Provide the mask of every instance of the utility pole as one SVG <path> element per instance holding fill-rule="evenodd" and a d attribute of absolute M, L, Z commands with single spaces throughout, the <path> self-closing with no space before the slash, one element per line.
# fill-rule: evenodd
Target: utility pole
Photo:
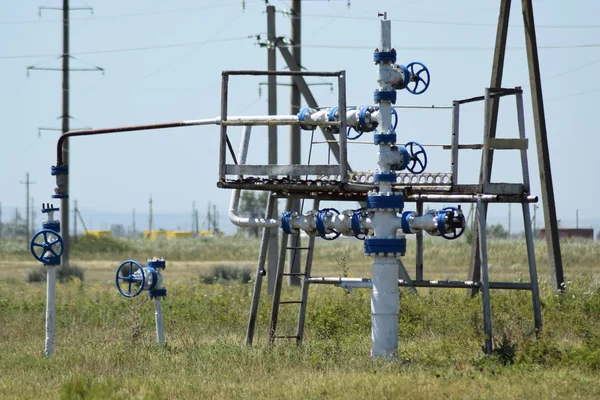
<path fill-rule="evenodd" d="M 136 222 L 135 211 L 135 207 L 132 211 L 132 234 L 134 238 L 136 235 Z"/>
<path fill-rule="evenodd" d="M 73 230 L 73 236 L 76 237 L 77 237 L 77 212 L 78 214 L 77 200 L 74 200 L 73 220 L 74 229 Z"/>
<path fill-rule="evenodd" d="M 20 183 L 26 185 L 26 215 L 25 230 L 26 240 L 30 240 L 30 185 L 36 183 L 30 181 L 30 174 L 26 172 L 26 178 L 25 182 L 21 181 Z"/>
<path fill-rule="evenodd" d="M 34 199 L 35 198 L 31 197 L 30 205 L 31 213 L 31 229 L 30 231 L 32 234 L 35 230 L 36 212 L 33 206 L 35 204 Z"/>
<path fill-rule="evenodd" d="M 2 215 L 2 211 L 1 202 L 0 205 L 0 240 L 3 236 L 3 230 Z"/>
<path fill-rule="evenodd" d="M 215 234 L 218 233 L 219 229 L 218 217 L 218 213 L 216 204 L 213 204 L 213 231 Z"/>
<path fill-rule="evenodd" d="M 153 229 L 153 207 L 152 196 L 150 196 L 149 203 L 149 227 L 150 235 Z"/>
<path fill-rule="evenodd" d="M 268 294 L 273 294 L 275 283 L 279 252 L 278 233 L 278 229 L 271 229 L 269 238 L 267 259 L 268 283 Z M 277 71 L 276 58 L 276 46 L 277 46 L 275 10 L 275 6 L 267 6 L 267 37 L 268 71 Z M 268 164 L 278 164 L 278 158 L 277 125 L 268 126 Z M 277 115 L 277 77 L 271 74 L 268 78 L 268 115 Z M 275 202 L 272 215 L 265 217 L 274 219 L 278 214 L 277 203 Z"/>
<path fill-rule="evenodd" d="M 39 7 L 39 16 L 43 10 L 61 10 L 63 15 L 63 40 L 62 65 L 62 69 L 31 66 L 27 68 L 28 71 L 33 70 L 62 71 L 62 113 L 60 118 L 62 119 L 62 127 L 61 131 L 63 135 L 69 131 L 69 121 L 71 117 L 69 111 L 69 93 L 70 87 L 69 83 L 70 61 L 71 57 L 69 47 L 69 37 L 70 23 L 69 14 L 71 10 L 82 10 L 89 11 L 93 13 L 93 9 L 89 7 L 69 7 L 69 0 L 63 0 L 63 7 Z M 68 198 L 69 188 L 69 175 L 65 181 L 65 190 L 66 196 L 61 198 L 60 203 L 60 217 L 61 225 L 60 234 L 63 240 L 63 252 L 61 258 L 62 265 L 69 265 L 70 257 L 69 218 L 69 202 Z M 69 141 L 68 139 L 63 142 L 62 151 L 64 165 L 69 166 Z M 97 71 L 104 72 L 103 68 L 97 67 L 92 68 L 78 68 L 72 70 L 74 71 Z M 41 128 L 38 130 L 57 130 L 53 128 Z"/>
<path fill-rule="evenodd" d="M 291 25 L 292 57 L 295 63 L 302 69 L 301 58 L 301 0 L 292 0 L 291 7 Z M 302 271 L 300 267 L 301 261 L 300 251 L 297 250 L 301 243 L 300 232 L 289 235 L 288 246 L 290 249 L 288 255 L 288 270 L 292 274 L 298 274 Z M 297 165 L 301 163 L 301 128 L 297 125 L 290 126 L 290 164 Z M 290 111 L 291 115 L 296 115 L 300 112 L 301 98 L 301 93 L 292 76 L 291 79 L 291 91 L 290 100 L 291 104 Z M 292 203 L 292 211 L 300 214 L 300 199 L 295 199 Z M 294 275 L 288 276 L 288 285 L 300 285 L 300 280 Z M 292 179 L 297 179 L 299 176 L 293 176 Z"/>
<path fill-rule="evenodd" d="M 200 229 L 199 222 L 199 213 L 198 209 L 195 209 L 194 214 L 196 230 L 196 236 L 200 235 L 199 234 Z"/>

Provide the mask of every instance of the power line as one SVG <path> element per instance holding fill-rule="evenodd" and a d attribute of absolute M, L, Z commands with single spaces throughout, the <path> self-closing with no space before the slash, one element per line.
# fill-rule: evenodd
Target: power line
<path fill-rule="evenodd" d="M 437 25 L 459 26 L 482 27 L 491 27 L 495 28 L 497 24 L 459 21 L 442 21 L 422 20 L 400 19 L 389 19 L 393 22 L 418 24 Z M 343 19 L 358 20 L 375 21 L 379 19 L 376 17 L 354 16 L 335 15 L 327 14 L 303 14 L 303 17 L 326 18 Z M 600 25 L 536 25 L 536 28 L 555 29 L 600 29 Z M 523 28 L 524 26 L 520 24 L 511 24 L 510 27 L 518 27 Z"/>
<path fill-rule="evenodd" d="M 70 20 L 72 21 L 96 21 L 140 17 L 156 15 L 160 15 L 180 13 L 187 13 L 195 11 L 203 11 L 211 9 L 222 8 L 228 7 L 234 5 L 240 5 L 239 1 L 222 4 L 224 3 L 208 6 L 158 11 L 141 12 L 135 13 L 107 16 L 96 16 L 92 19 L 88 18 L 76 18 Z M 0 21 L 0 25 L 15 25 L 38 24 L 45 23 L 60 22 L 60 20 L 30 20 L 26 21 Z M 263 1 L 256 0 L 254 1 L 246 1 L 246 3 L 255 3 Z M 59 9 L 61 8 L 47 7 L 45 9 Z M 75 8 L 71 8 L 71 10 L 75 10 Z"/>
<path fill-rule="evenodd" d="M 104 54 L 113 53 L 130 52 L 151 50 L 184 47 L 194 46 L 212 43 L 218 43 L 250 39 L 255 38 L 253 34 L 248 36 L 244 36 L 222 39 L 217 39 L 202 41 L 173 44 L 126 48 L 78 52 L 70 54 L 73 56 L 81 55 Z M 53 57 L 57 56 L 54 54 L 34 54 L 32 55 L 20 55 L 0 56 L 0 59 L 11 59 L 30 58 Z M 61 58 L 62 56 L 56 57 Z"/>

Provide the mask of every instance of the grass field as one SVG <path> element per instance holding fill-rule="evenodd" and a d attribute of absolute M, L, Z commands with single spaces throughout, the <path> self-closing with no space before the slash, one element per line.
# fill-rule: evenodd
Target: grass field
<path fill-rule="evenodd" d="M 535 339 L 529 292 L 491 292 L 495 348 L 492 356 L 482 355 L 481 298 L 468 298 L 462 290 L 421 290 L 417 297 L 401 290 L 399 332 L 399 360 L 391 363 L 370 359 L 370 328 L 369 291 L 354 290 L 350 296 L 338 288 L 314 286 L 310 291 L 304 345 L 282 342 L 270 345 L 266 342 L 270 307 L 267 295 L 262 298 L 254 347 L 243 346 L 252 285 L 229 282 L 222 284 L 201 284 L 200 275 L 209 273 L 215 265 L 255 269 L 258 241 L 227 238 L 175 242 L 152 242 L 117 240 L 75 244 L 72 260 L 85 270 L 85 278 L 57 286 L 57 338 L 55 355 L 48 359 L 43 356 L 44 338 L 45 284 L 25 282 L 28 270 L 37 268 L 23 243 L 3 241 L 0 246 L 0 398 L 168 399 L 173 398 L 394 398 L 420 399 L 441 398 L 505 399 L 510 398 L 600 398 L 600 246 L 594 241 L 562 242 L 566 276 L 569 282 L 563 295 L 554 295 L 549 288 L 545 244 L 535 243 L 540 272 L 544 330 L 539 339 Z M 141 261 L 154 254 L 168 259 L 165 279 L 168 295 L 163 304 L 167 345 L 161 348 L 155 344 L 153 305 L 144 294 L 132 300 L 120 296 L 112 283 L 115 269 L 122 260 L 133 258 Z M 351 276 L 369 276 L 370 262 L 356 241 L 319 242 L 315 259 L 315 274 L 338 276 L 346 269 Z M 468 242 L 453 243 L 432 239 L 426 246 L 425 277 L 465 279 L 469 256 Z M 491 279 L 528 280 L 525 249 L 521 242 L 493 241 L 490 246 Z M 295 313 L 281 313 L 280 333 L 292 332 L 295 321 Z M 414 251 L 409 251 L 404 261 L 409 271 L 413 271 Z M 298 294 L 286 286 L 284 296 L 292 298 Z"/>

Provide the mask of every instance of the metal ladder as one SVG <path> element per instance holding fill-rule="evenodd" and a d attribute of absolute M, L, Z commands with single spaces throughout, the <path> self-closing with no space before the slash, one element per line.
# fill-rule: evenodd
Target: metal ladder
<path fill-rule="evenodd" d="M 309 284 L 307 279 L 311 274 L 313 255 L 316 235 L 309 236 L 308 246 L 304 247 L 297 245 L 291 248 L 287 245 L 289 234 L 283 232 L 281 240 L 281 244 L 274 289 L 270 322 L 269 337 L 271 344 L 277 339 L 296 339 L 297 345 L 302 343 L 304 332 L 304 326 L 308 297 Z M 277 335 L 277 328 L 280 306 L 287 306 L 290 305 L 299 305 L 297 319 L 296 332 L 292 335 Z M 293 250 L 294 257 L 298 251 L 307 251 L 304 272 L 298 273 L 289 273 L 284 272 L 287 250 Z M 281 291 L 284 276 L 299 278 L 301 282 L 300 291 L 300 300 L 281 300 Z M 288 199 L 286 203 L 286 211 L 290 211 L 292 204 L 292 199 Z M 313 208 L 318 209 L 320 200 L 315 199 Z"/>

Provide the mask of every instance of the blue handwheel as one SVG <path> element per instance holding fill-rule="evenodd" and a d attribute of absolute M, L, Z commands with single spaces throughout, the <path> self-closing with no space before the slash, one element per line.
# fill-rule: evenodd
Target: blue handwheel
<path fill-rule="evenodd" d="M 430 81 L 430 75 L 428 70 L 426 66 L 419 62 L 413 62 L 409 64 L 408 63 L 407 68 L 411 74 L 411 80 L 408 84 L 406 88 L 409 92 L 415 95 L 419 95 L 426 91 L 429 85 Z M 422 84 L 420 89 L 419 87 L 421 82 Z"/>
<path fill-rule="evenodd" d="M 441 235 L 444 239 L 452 240 L 456 239 L 461 236 L 464 232 L 465 228 L 464 221 L 464 215 L 458 211 L 461 209 L 451 206 L 450 207 L 446 207 L 441 210 L 445 217 L 446 213 L 451 215 L 449 216 L 451 229 L 450 231 L 446 231 L 444 226 L 444 231 Z"/>
<path fill-rule="evenodd" d="M 406 143 L 405 147 L 409 154 L 409 162 L 406 168 L 411 172 L 415 174 L 419 174 L 423 172 L 427 165 L 427 156 L 425 151 L 422 145 L 417 142 L 412 141 L 407 143 Z"/>
<path fill-rule="evenodd" d="M 116 284 L 117 288 L 122 295 L 129 298 L 139 295 L 144 288 L 145 284 L 145 276 L 144 271 L 140 264 L 133 260 L 126 260 L 118 268 L 116 272 Z M 122 282 L 126 282 L 127 284 L 125 288 L 121 287 Z"/>
<path fill-rule="evenodd" d="M 48 229 L 43 229 L 34 235 L 30 243 L 30 250 L 35 259 L 45 264 L 49 264 L 59 259 L 63 252 L 63 241 L 60 235 L 55 231 Z"/>

